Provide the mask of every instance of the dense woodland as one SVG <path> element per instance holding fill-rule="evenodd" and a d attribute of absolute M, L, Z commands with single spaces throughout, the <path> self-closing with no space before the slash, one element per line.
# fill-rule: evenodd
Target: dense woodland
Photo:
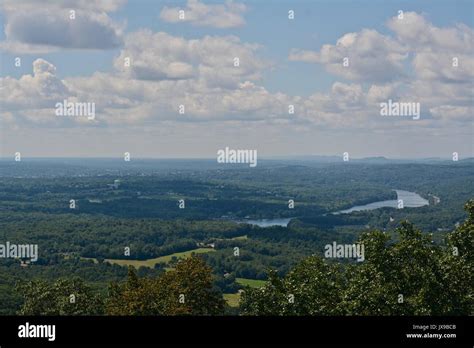
<path fill-rule="evenodd" d="M 331 262 L 319 256 L 310 256 L 299 263 L 283 277 L 278 276 L 277 272 L 269 270 L 269 283 L 259 288 L 246 287 L 242 293 L 241 314 L 247 315 L 470 315 L 474 313 L 474 199 L 465 205 L 469 215 L 465 222 L 447 236 L 445 245 L 441 246 L 434 244 L 432 239 L 406 220 L 395 230 L 399 237 L 394 243 L 388 234 L 377 230 L 363 233 L 358 242 L 363 243 L 367 248 L 366 261 L 360 264 L 344 264 Z M 106 296 L 97 294 L 80 279 L 59 279 L 54 282 L 36 281 L 21 283 L 17 288 L 24 298 L 19 314 L 27 315 L 221 315 L 234 313 L 226 305 L 221 293 L 214 285 L 212 270 L 201 257 L 193 256 L 178 262 L 175 268 L 156 277 L 139 277 L 133 269 L 129 269 L 127 280 L 121 283 L 111 282 Z"/>
<path fill-rule="evenodd" d="M 470 235 L 472 248 L 472 219 L 457 228 L 468 217 L 462 205 L 474 196 L 474 162 L 468 160 L 456 162 L 396 163 L 387 162 L 321 163 L 310 162 L 296 163 L 272 162 L 259 164 L 258 168 L 217 166 L 206 162 L 156 164 L 145 162 L 128 166 L 114 162 L 72 163 L 0 162 L 0 242 L 39 244 L 39 260 L 23 268 L 17 259 L 0 259 L 0 314 L 29 313 L 48 314 L 41 310 L 30 311 L 28 303 L 38 293 L 51 293 L 52 301 L 74 289 L 88 298 L 86 307 L 99 314 L 146 314 L 132 308 L 129 312 L 122 312 L 112 305 L 134 287 L 146 292 L 149 287 L 157 287 L 155 295 L 167 298 L 172 304 L 181 285 L 180 267 L 193 267 L 174 258 L 170 261 L 132 270 L 105 260 L 112 259 L 146 260 L 195 249 L 200 245 L 213 245 L 213 251 L 187 261 L 203 274 L 203 283 L 216 305 L 205 310 L 199 305 L 184 308 L 161 303 L 147 314 L 215 314 L 222 313 L 263 314 L 268 313 L 287 314 L 284 299 L 294 278 L 315 277 L 320 272 L 337 273 L 343 283 L 350 277 L 362 282 L 366 274 L 378 274 L 377 261 L 370 260 L 357 267 L 347 262 L 327 262 L 321 260 L 325 245 L 333 242 L 352 243 L 368 235 L 382 239 L 393 257 L 398 260 L 405 251 L 388 247 L 397 243 L 409 243 L 403 238 L 408 234 L 424 252 L 428 244 L 437 250 L 434 254 L 440 269 L 420 268 L 420 272 L 439 274 L 449 259 L 451 272 L 448 278 L 422 285 L 430 289 L 446 285 L 446 280 L 456 282 L 472 264 L 472 254 L 466 267 L 457 262 L 464 258 L 448 259 L 449 243 L 445 237 L 462 235 L 460 229 Z M 440 203 L 418 208 L 385 208 L 348 214 L 332 215 L 335 211 L 376 201 L 397 198 L 393 189 L 410 190 L 431 201 L 433 194 L 441 199 Z M 268 280 L 266 294 L 280 298 L 282 307 L 267 309 L 264 295 L 237 282 L 237 278 Z M 235 221 L 262 218 L 292 218 L 287 227 L 275 226 L 263 228 Z M 234 293 L 244 289 L 240 310 L 230 309 L 220 303 L 222 293 Z M 464 313 L 468 310 L 465 303 L 448 311 L 449 303 L 438 309 L 414 310 L 408 313 Z M 390 296 L 397 292 L 396 284 L 418 284 L 415 279 L 400 278 L 395 274 L 383 281 L 393 285 Z M 62 307 L 44 306 L 61 314 L 89 314 L 89 309 L 70 309 L 62 299 Z M 376 311 L 351 304 L 352 311 L 335 310 L 343 314 L 362 314 Z M 294 314 L 328 314 L 328 312 L 311 312 L 307 307 L 293 308 Z M 380 314 L 393 314 L 396 307 L 381 310 Z M 310 293 L 308 298 L 316 304 L 329 299 L 312 298 Z M 472 289 L 463 284 L 464 288 L 472 300 Z M 289 209 L 288 200 L 295 200 L 295 209 Z M 344 296 L 357 290 L 344 288 Z M 130 247 L 130 255 L 124 256 L 124 247 Z M 185 209 L 178 207 L 181 199 L 185 200 Z M 70 199 L 75 200 L 75 209 L 70 208 Z M 238 257 L 233 254 L 236 247 L 241 251 Z M 118 187 L 113 188 L 114 180 L 120 180 Z M 381 296 L 377 301 L 393 301 Z M 374 288 L 372 296 L 383 290 Z M 416 262 L 407 257 L 406 262 Z"/>

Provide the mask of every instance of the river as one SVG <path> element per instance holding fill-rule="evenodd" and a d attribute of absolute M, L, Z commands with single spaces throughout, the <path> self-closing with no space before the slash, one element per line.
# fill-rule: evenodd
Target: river
<path fill-rule="evenodd" d="M 418 194 L 414 192 L 407 191 L 401 190 L 394 190 L 397 194 L 397 200 L 389 200 L 379 201 L 367 204 L 366 205 L 354 206 L 348 209 L 339 211 L 333 214 L 343 214 L 350 213 L 354 211 L 374 210 L 379 208 L 386 207 L 398 208 L 398 200 L 403 200 L 403 207 L 420 207 L 424 206 L 429 205 L 429 201 L 425 199 Z"/>
<path fill-rule="evenodd" d="M 373 210 L 384 207 L 398 208 L 398 200 L 403 200 L 403 207 L 419 207 L 429 205 L 429 202 L 418 194 L 417 193 L 403 190 L 394 190 L 397 194 L 397 200 L 387 200 L 374 202 L 364 205 L 354 206 L 348 209 L 332 213 L 335 214 L 345 214 L 357 211 Z M 278 218 L 274 219 L 253 219 L 231 220 L 238 223 L 244 223 L 264 227 L 277 226 L 286 227 L 292 218 Z"/>

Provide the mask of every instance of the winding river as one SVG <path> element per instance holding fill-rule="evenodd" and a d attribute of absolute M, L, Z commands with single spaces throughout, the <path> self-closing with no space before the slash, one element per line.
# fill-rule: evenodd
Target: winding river
<path fill-rule="evenodd" d="M 429 201 L 425 199 L 418 194 L 417 193 L 403 190 L 394 190 L 397 194 L 397 200 L 390 200 L 378 201 L 363 205 L 353 206 L 351 208 L 331 213 L 334 214 L 345 214 L 357 211 L 361 211 L 372 210 L 384 207 L 398 208 L 398 200 L 403 200 L 403 207 L 420 207 L 429 205 Z M 245 223 L 262 227 L 279 226 L 286 227 L 292 218 L 278 218 L 274 219 L 253 219 L 231 220 L 238 223 Z"/>
<path fill-rule="evenodd" d="M 418 194 L 413 192 L 401 190 L 395 190 L 397 194 L 397 200 L 389 200 L 379 201 L 367 204 L 366 205 L 354 206 L 348 209 L 339 211 L 333 214 L 345 214 L 350 213 L 355 211 L 359 211 L 372 210 L 384 207 L 398 208 L 398 200 L 403 200 L 403 207 L 420 207 L 424 206 L 429 205 L 429 201 L 425 199 Z"/>

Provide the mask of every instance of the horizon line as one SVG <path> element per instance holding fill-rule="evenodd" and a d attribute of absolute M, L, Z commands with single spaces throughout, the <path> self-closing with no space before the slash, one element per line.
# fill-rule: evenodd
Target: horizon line
<path fill-rule="evenodd" d="M 317 159 L 319 158 L 324 159 L 329 159 L 342 158 L 342 155 L 274 155 L 259 158 L 259 160 L 294 160 Z M 397 157 L 375 156 L 351 157 L 349 161 L 352 160 L 376 159 L 385 160 L 452 160 L 452 157 L 447 156 L 445 157 L 430 156 L 424 157 Z M 51 159 L 55 160 L 64 159 L 82 159 L 86 160 L 103 159 L 111 160 L 116 159 L 123 160 L 123 156 L 116 157 L 100 156 L 71 156 L 67 157 L 63 156 L 37 156 L 23 157 L 22 155 L 22 159 Z M 132 156 L 130 161 L 139 160 L 216 160 L 216 157 L 138 157 Z M 14 159 L 14 156 L 0 156 L 0 160 L 9 160 Z M 463 158 L 459 158 L 459 161 L 471 159 L 474 159 L 474 156 Z"/>

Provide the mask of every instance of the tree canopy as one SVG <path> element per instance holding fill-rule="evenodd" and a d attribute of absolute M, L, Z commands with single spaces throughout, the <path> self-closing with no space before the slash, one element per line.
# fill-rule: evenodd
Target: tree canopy
<path fill-rule="evenodd" d="M 388 233 L 373 231 L 361 235 L 359 242 L 365 245 L 365 261 L 360 264 L 351 264 L 343 265 L 325 260 L 317 256 L 308 257 L 281 279 L 271 271 L 268 284 L 258 289 L 247 288 L 242 296 L 241 307 L 242 312 L 247 315 L 472 315 L 474 311 L 473 245 L 474 237 L 474 201 L 470 200 L 465 207 L 469 218 L 448 236 L 444 247 L 433 244 L 432 235 L 425 234 L 406 221 L 396 230 L 398 239 L 393 241 Z"/>
<path fill-rule="evenodd" d="M 358 242 L 364 245 L 365 259 L 362 263 L 339 262 L 314 255 L 303 260 L 282 277 L 275 271 L 269 271 L 269 280 L 263 287 L 257 288 L 246 287 L 242 295 L 240 309 L 243 315 L 473 315 L 474 309 L 474 199 L 466 202 L 467 220 L 446 236 L 446 242 L 442 245 L 434 244 L 431 234 L 423 233 L 407 220 L 396 229 L 395 236 L 376 230 L 364 233 L 360 237 Z M 213 275 L 212 270 L 200 256 L 192 256 L 177 262 L 176 267 L 156 277 L 139 277 L 133 268 L 129 268 L 127 280 L 121 283 L 112 282 L 106 297 L 96 293 L 79 278 L 59 279 L 52 283 L 41 280 L 34 280 L 17 286 L 24 299 L 19 315 L 218 315 L 225 314 L 225 302 L 221 293 L 215 286 L 216 280 Z"/>

